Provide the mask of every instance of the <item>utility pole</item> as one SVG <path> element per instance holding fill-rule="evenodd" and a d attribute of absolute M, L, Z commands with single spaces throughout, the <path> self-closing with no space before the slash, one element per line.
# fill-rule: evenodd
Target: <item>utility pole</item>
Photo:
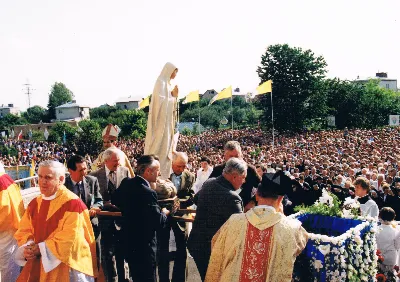
<path fill-rule="evenodd" d="M 27 83 L 26 83 L 22 85 L 26 87 L 26 93 L 24 94 L 28 95 L 28 105 L 30 109 L 31 106 L 31 100 L 32 90 L 36 90 L 35 89 L 31 89 L 30 86 L 31 86 L 27 80 Z"/>

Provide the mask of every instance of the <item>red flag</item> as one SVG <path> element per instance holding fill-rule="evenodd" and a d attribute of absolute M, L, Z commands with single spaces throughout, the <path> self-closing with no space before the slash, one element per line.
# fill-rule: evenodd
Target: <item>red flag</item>
<path fill-rule="evenodd" d="M 21 130 L 17 137 L 17 141 L 18 140 L 22 139 L 23 134 L 22 136 L 22 130 Z"/>

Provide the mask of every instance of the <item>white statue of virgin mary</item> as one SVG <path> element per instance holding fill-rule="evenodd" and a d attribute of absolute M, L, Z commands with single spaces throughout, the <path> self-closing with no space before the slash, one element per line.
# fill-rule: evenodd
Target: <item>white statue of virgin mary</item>
<path fill-rule="evenodd" d="M 145 142 L 145 147 L 144 154 L 153 154 L 158 156 L 159 158 L 161 168 L 161 179 L 168 179 L 171 173 L 172 155 L 176 145 L 174 141 L 174 132 L 176 124 L 176 113 L 178 90 L 177 85 L 173 88 L 170 81 L 175 78 L 178 70 L 173 64 L 168 62 L 163 68 L 155 84 L 150 103 Z"/>

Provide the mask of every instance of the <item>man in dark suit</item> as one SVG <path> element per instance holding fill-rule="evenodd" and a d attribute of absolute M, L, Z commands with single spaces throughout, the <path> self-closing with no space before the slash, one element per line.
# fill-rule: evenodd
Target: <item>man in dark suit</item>
<path fill-rule="evenodd" d="M 87 175 L 87 163 L 83 156 L 77 155 L 73 155 L 67 162 L 67 166 L 69 174 L 65 179 L 65 185 L 69 190 L 73 192 L 80 197 L 87 207 L 89 211 L 90 216 L 94 217 L 98 211 L 100 211 L 103 205 L 103 201 L 102 197 L 100 193 L 99 183 L 97 178 L 89 175 Z M 93 217 L 92 221 L 93 222 L 95 218 L 98 226 L 98 219 Z"/>
<path fill-rule="evenodd" d="M 126 281 L 127 278 L 125 274 L 124 259 L 123 251 L 124 247 L 121 241 L 121 219 L 106 218 L 102 218 L 100 222 L 101 236 L 101 259 L 103 271 L 107 281 Z M 90 174 L 98 178 L 100 188 L 100 192 L 104 201 L 102 210 L 107 211 L 119 211 L 119 209 L 111 203 L 111 198 L 124 178 L 128 177 L 129 170 L 125 167 L 120 166 L 120 161 L 122 158 L 120 155 L 120 150 L 114 148 L 110 148 L 103 152 L 103 158 L 105 166 L 96 171 L 95 171 Z"/>
<path fill-rule="evenodd" d="M 81 199 L 85 204 L 88 208 L 94 233 L 96 240 L 96 249 L 97 253 L 98 267 L 100 267 L 101 261 L 100 234 L 99 225 L 99 221 L 96 215 L 98 211 L 100 211 L 103 206 L 103 201 L 102 197 L 100 193 L 99 183 L 96 177 L 91 176 L 87 175 L 87 163 L 83 156 L 77 155 L 73 155 L 67 162 L 67 166 L 69 174 L 65 179 L 65 186 L 71 191 L 81 198 Z"/>
<path fill-rule="evenodd" d="M 156 157 L 152 155 L 145 155 L 137 160 L 137 177 L 124 179 L 119 188 L 112 197 L 112 203 L 121 209 L 124 219 L 122 228 L 125 256 L 129 265 L 131 276 L 134 282 L 139 282 L 156 281 L 156 253 L 157 247 L 156 232 L 165 226 L 169 212 L 164 208 L 161 210 L 158 204 L 156 192 L 150 188 L 150 183 L 154 183 L 160 173 L 160 164 Z"/>
<path fill-rule="evenodd" d="M 252 196 L 253 188 L 257 188 L 259 183 L 260 183 L 261 179 L 257 173 L 255 166 L 248 165 L 247 172 L 246 182 L 242 185 L 241 190 L 239 194 L 242 200 L 245 207 L 251 200 L 254 195 Z M 228 160 L 233 157 L 241 159 L 242 157 L 242 153 L 241 148 L 239 142 L 235 141 L 228 141 L 224 147 L 224 157 L 225 163 L 221 164 L 222 165 L 215 166 L 209 178 L 214 178 L 222 175 L 222 173 Z M 252 205 L 252 203 L 249 204 Z"/>
<path fill-rule="evenodd" d="M 230 158 L 227 162 L 221 176 L 209 179 L 203 184 L 203 189 L 194 196 L 194 201 L 197 206 L 197 211 L 192 230 L 188 240 L 188 247 L 189 251 L 196 263 L 200 276 L 204 282 L 209 260 L 211 253 L 211 241 L 213 237 L 219 229 L 229 218 L 233 213 L 243 213 L 243 204 L 241 198 L 237 193 L 237 191 L 245 181 L 247 174 L 247 165 L 243 160 L 236 158 Z"/>
<path fill-rule="evenodd" d="M 173 220 L 168 220 L 167 227 L 158 233 L 159 247 L 159 262 L 158 267 L 159 281 L 161 282 L 170 281 L 169 276 L 169 250 L 170 230 L 173 229 L 176 245 L 176 251 L 172 276 L 172 282 L 186 281 L 187 273 L 187 253 L 186 244 L 188 235 L 187 232 L 187 227 L 185 222 L 177 222 Z M 173 173 L 171 174 L 170 178 L 177 190 L 177 195 L 180 200 L 180 208 L 186 208 L 192 205 L 194 193 L 193 187 L 194 181 L 194 175 L 185 169 L 188 162 L 188 156 L 182 152 L 178 152 L 173 155 L 172 166 Z"/>

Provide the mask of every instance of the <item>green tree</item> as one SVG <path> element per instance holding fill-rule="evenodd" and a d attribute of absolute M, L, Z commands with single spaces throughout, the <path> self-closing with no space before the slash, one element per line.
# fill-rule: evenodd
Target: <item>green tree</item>
<path fill-rule="evenodd" d="M 69 90 L 64 84 L 60 82 L 56 82 L 52 87 L 51 91 L 49 95 L 48 105 L 48 116 L 49 120 L 57 118 L 56 117 L 55 108 L 59 106 L 68 102 L 71 102 L 74 96 L 72 91 Z"/>
<path fill-rule="evenodd" d="M 23 117 L 20 117 L 16 115 L 12 114 L 8 114 L 1 118 L 0 119 L 0 128 L 9 129 L 10 129 L 15 125 L 21 125 L 30 123 Z"/>
<path fill-rule="evenodd" d="M 371 128 L 388 125 L 389 114 L 399 114 L 400 107 L 399 106 L 400 97 L 400 93 L 392 91 L 393 90 L 383 88 L 379 86 L 379 80 L 374 79 L 369 81 L 363 85 L 363 92 L 361 101 L 360 106 L 360 113 L 363 117 L 361 124 L 362 127 Z"/>
<path fill-rule="evenodd" d="M 9 147 L 5 145 L 1 144 L 0 145 L 0 152 L 2 155 L 3 156 L 10 156 L 17 157 L 18 155 L 18 150 L 14 147 Z"/>
<path fill-rule="evenodd" d="M 28 122 L 32 124 L 36 124 L 40 122 L 41 121 L 46 121 L 47 117 L 47 113 L 46 109 L 40 106 L 36 105 L 35 106 L 28 108 L 27 111 L 22 113 L 22 115 Z"/>
<path fill-rule="evenodd" d="M 337 78 L 325 80 L 325 87 L 327 95 L 327 115 L 335 116 L 335 123 L 337 128 L 342 129 L 346 127 L 354 128 L 359 126 L 362 124 L 363 114 L 360 108 L 363 90 L 363 86 L 359 84 L 348 81 L 344 81 Z"/>
<path fill-rule="evenodd" d="M 137 110 L 118 110 L 113 112 L 109 118 L 108 117 L 108 122 L 115 125 L 119 126 L 121 130 L 119 136 L 123 137 L 134 138 L 141 138 L 145 136 L 147 124 L 147 120 L 146 115 L 143 111 Z"/>
<path fill-rule="evenodd" d="M 79 122 L 79 127 L 76 133 L 75 144 L 76 150 L 77 148 L 77 153 L 83 156 L 87 154 L 93 155 L 97 155 L 100 151 L 102 147 L 102 139 L 101 137 L 102 129 L 98 123 L 92 120 L 83 120 Z"/>
<path fill-rule="evenodd" d="M 32 130 L 32 138 L 30 139 L 37 141 L 46 141 L 44 136 L 44 132 L 40 130 Z"/>
<path fill-rule="evenodd" d="M 64 131 L 65 133 L 66 138 L 66 143 L 70 145 L 74 143 L 75 135 L 77 131 L 77 128 L 72 126 L 69 124 L 65 122 L 56 122 L 56 123 L 51 129 L 50 128 L 48 141 L 53 142 L 59 143 L 60 144 L 64 142 Z"/>
<path fill-rule="evenodd" d="M 110 117 L 112 113 L 116 112 L 118 110 L 115 106 L 103 105 L 102 106 L 90 109 L 90 118 L 93 119 L 103 118 L 106 119 Z"/>
<path fill-rule="evenodd" d="M 282 45 L 278 44 L 269 46 L 261 58 L 261 65 L 256 69 L 262 83 L 269 80 L 273 80 L 273 96 L 274 118 L 274 124 L 277 129 L 288 130 L 300 130 L 306 122 L 316 118 L 324 117 L 326 112 L 326 96 L 324 91 L 322 79 L 325 77 L 327 64 L 322 56 L 315 56 L 311 50 L 302 50 L 301 48 L 291 47 L 286 44 Z M 271 125 L 271 113 L 270 94 L 260 96 L 264 112 L 264 123 Z"/>

